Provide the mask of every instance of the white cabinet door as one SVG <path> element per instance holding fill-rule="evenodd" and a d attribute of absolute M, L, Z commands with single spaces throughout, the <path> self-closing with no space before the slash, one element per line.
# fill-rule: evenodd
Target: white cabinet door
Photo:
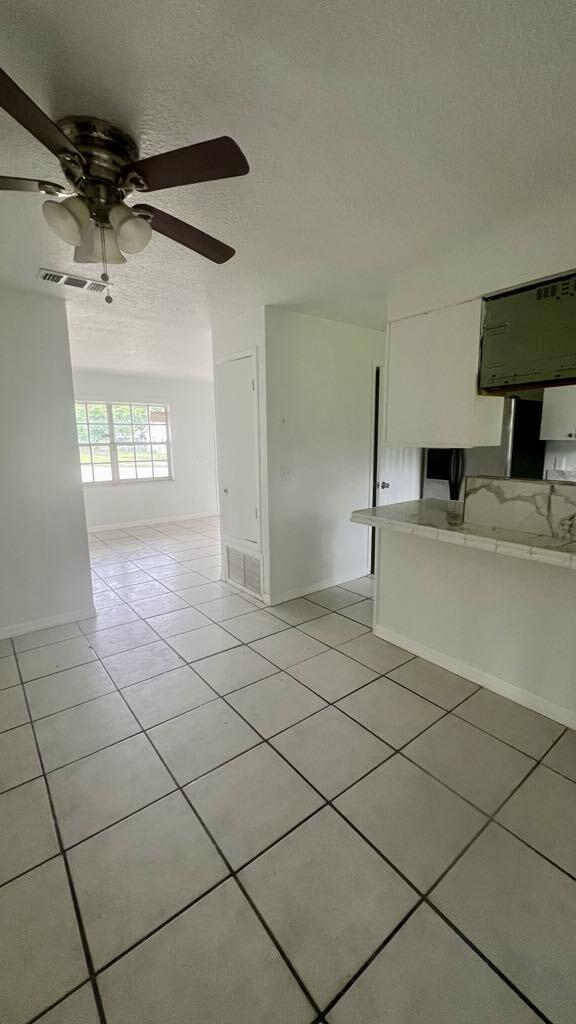
<path fill-rule="evenodd" d="M 562 440 L 567 441 L 576 437 L 576 385 L 544 389 L 544 395 L 540 435 L 541 440 Z"/>
<path fill-rule="evenodd" d="M 468 302 L 391 323 L 389 332 L 386 395 L 385 444 L 396 447 L 473 447 L 479 445 L 499 445 L 502 425 L 503 399 L 477 395 L 477 380 L 481 317 L 481 300 Z"/>
<path fill-rule="evenodd" d="M 257 368 L 255 355 L 248 355 L 224 361 L 216 366 L 216 382 L 219 462 L 222 531 L 228 538 L 259 543 L 259 447 L 256 378 Z"/>

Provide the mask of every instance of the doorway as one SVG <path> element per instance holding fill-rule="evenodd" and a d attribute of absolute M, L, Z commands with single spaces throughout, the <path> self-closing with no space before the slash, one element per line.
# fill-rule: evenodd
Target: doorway
<path fill-rule="evenodd" d="M 399 448 L 387 446 L 384 440 L 384 407 L 385 395 L 383 367 L 376 367 L 374 393 L 374 427 L 372 481 L 372 507 L 378 507 L 417 499 L 421 497 L 422 480 L 422 458 L 423 452 L 421 448 L 407 447 Z M 372 528 L 370 566 L 373 574 L 375 566 L 375 537 L 376 531 Z"/>

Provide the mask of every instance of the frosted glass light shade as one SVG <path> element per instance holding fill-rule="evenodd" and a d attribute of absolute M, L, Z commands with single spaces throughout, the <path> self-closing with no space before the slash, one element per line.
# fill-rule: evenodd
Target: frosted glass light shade
<path fill-rule="evenodd" d="M 75 248 L 74 261 L 78 263 L 104 263 L 101 230 L 91 220 L 82 233 L 79 245 Z M 105 244 L 105 256 L 108 264 L 123 264 L 127 262 L 118 246 L 115 231 L 110 228 L 104 228 Z"/>
<path fill-rule="evenodd" d="M 77 195 L 60 202 L 49 200 L 45 201 L 42 207 L 45 220 L 56 235 L 69 244 L 77 246 L 80 242 L 82 231 L 90 222 L 89 212 L 83 201 Z"/>
<path fill-rule="evenodd" d="M 130 208 L 124 204 L 117 204 L 110 210 L 109 217 L 110 223 L 116 232 L 119 248 L 128 253 L 136 253 L 141 251 L 149 244 L 152 234 L 152 229 L 147 218 L 134 214 Z"/>

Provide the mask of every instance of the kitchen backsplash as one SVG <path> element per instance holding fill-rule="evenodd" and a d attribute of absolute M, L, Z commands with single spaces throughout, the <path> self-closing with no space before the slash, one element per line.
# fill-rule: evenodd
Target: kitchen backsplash
<path fill-rule="evenodd" d="M 556 537 L 568 540 L 576 540 L 576 483 L 547 480 L 523 480 L 506 478 L 474 476 L 466 479 L 464 507 L 464 521 L 470 524 L 510 529 L 525 533 Z"/>

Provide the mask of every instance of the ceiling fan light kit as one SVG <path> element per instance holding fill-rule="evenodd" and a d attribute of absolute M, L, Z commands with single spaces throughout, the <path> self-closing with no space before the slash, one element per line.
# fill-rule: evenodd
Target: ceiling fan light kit
<path fill-rule="evenodd" d="M 126 263 L 123 253 L 134 254 L 142 251 L 150 242 L 154 230 L 216 263 L 224 263 L 234 255 L 235 250 L 197 228 L 147 204 L 127 205 L 125 201 L 134 192 L 146 192 L 247 174 L 249 166 L 241 150 L 231 138 L 224 136 L 140 160 L 137 144 L 128 134 L 104 120 L 86 116 L 66 117 L 55 123 L 0 68 L 0 106 L 58 158 L 68 184 L 67 188 L 49 181 L 0 176 L 0 190 L 39 192 L 63 200 L 49 199 L 43 203 L 43 213 L 48 225 L 59 238 L 75 247 L 75 262 L 103 262 L 102 280 L 108 282 L 107 263 Z"/>

